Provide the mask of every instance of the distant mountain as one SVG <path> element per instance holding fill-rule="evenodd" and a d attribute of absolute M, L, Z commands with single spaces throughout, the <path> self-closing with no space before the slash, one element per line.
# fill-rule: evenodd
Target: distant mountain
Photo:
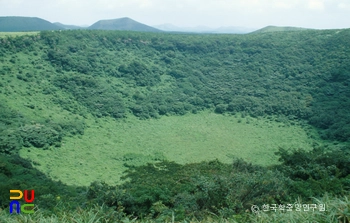
<path fill-rule="evenodd" d="M 180 31 L 183 29 L 179 27 L 169 23 L 164 24 L 152 26 L 163 31 Z"/>
<path fill-rule="evenodd" d="M 88 27 L 88 29 L 108 30 L 127 30 L 134 31 L 153 32 L 161 32 L 161 30 L 155 28 L 138 22 L 126 17 L 124 18 L 115 19 L 109 20 L 101 20 Z"/>
<path fill-rule="evenodd" d="M 257 29 L 252 28 L 242 27 L 231 26 L 227 26 L 229 27 L 220 27 L 212 31 L 212 33 L 226 33 L 241 34 L 245 34 L 253 31 Z"/>
<path fill-rule="evenodd" d="M 295 27 L 286 27 L 272 26 L 268 26 L 266 27 L 265 27 L 261 29 L 259 29 L 251 33 L 259 33 L 272 32 L 289 31 L 296 31 L 307 30 L 311 30 L 307 28 Z"/>
<path fill-rule="evenodd" d="M 84 27 L 73 25 L 68 25 L 57 22 L 54 22 L 56 23 L 52 23 L 62 28 L 63 29 L 86 29 L 86 27 Z"/>
<path fill-rule="evenodd" d="M 52 30 L 58 30 L 63 29 L 58 26 L 47 21 L 36 17 L 24 17 L 11 16 L 7 17 L 0 17 L 0 32 L 12 32 L 31 31 Z"/>
<path fill-rule="evenodd" d="M 180 27 L 167 23 L 168 24 L 163 24 L 155 26 L 154 27 L 164 31 L 177 32 L 185 32 L 204 33 L 225 33 L 242 34 L 251 32 L 255 30 L 255 29 L 243 27 L 238 27 L 232 26 L 226 27 L 212 28 L 204 26 L 188 27 Z"/>
<path fill-rule="evenodd" d="M 190 32 L 201 33 L 205 33 L 212 32 L 213 28 L 208 27 L 204 26 L 188 27 L 179 27 L 169 23 L 165 24 L 163 24 L 154 26 L 154 27 L 164 31 L 175 32 Z"/>

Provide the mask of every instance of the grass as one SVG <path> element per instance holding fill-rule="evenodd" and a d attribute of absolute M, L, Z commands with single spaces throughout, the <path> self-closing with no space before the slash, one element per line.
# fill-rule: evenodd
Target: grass
<path fill-rule="evenodd" d="M 10 37 L 18 36 L 27 35 L 35 35 L 39 33 L 38 31 L 34 31 L 32 32 L 0 32 L 0 38 L 7 37 L 7 36 Z"/>
<path fill-rule="evenodd" d="M 97 119 L 87 118 L 88 127 L 83 136 L 78 136 L 66 139 L 61 148 L 54 148 L 47 150 L 33 148 L 20 150 L 20 156 L 32 160 L 36 167 L 53 178 L 72 185 L 88 185 L 93 181 L 97 180 L 115 184 L 119 182 L 119 178 L 126 169 L 125 165 L 139 165 L 165 158 L 182 164 L 217 159 L 223 162 L 230 163 L 233 157 L 239 157 L 252 163 L 266 165 L 277 163 L 277 158 L 274 153 L 279 147 L 311 149 L 313 140 L 308 137 L 306 132 L 300 125 L 291 125 L 265 119 L 257 119 L 249 117 L 244 118 L 220 115 L 208 112 L 197 114 L 190 114 L 183 116 L 177 116 L 163 117 L 159 119 L 139 120 L 133 117 L 117 121 L 111 118 Z"/>

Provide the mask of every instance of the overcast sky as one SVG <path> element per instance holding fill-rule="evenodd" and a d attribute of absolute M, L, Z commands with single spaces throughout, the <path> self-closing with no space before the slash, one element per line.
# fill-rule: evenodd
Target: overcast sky
<path fill-rule="evenodd" d="M 166 23 L 170 23 L 174 25 L 183 27 L 206 26 L 214 28 L 224 26 L 240 26 L 254 28 L 260 28 L 268 25 L 285 26 L 292 26 L 310 28 L 326 29 L 337 28 L 350 28 L 350 0 L 98 0 L 0 0 L 0 16 L 22 16 L 39 17 L 52 22 L 60 22 L 65 24 L 82 25 L 90 25 L 99 20 L 104 19 L 111 19 L 125 17 L 129 17 L 135 20 L 148 25 L 158 25 Z"/>

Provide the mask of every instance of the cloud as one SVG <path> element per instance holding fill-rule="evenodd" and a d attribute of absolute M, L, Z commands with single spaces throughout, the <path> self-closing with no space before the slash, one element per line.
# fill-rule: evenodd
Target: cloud
<path fill-rule="evenodd" d="M 321 0 L 309 0 L 308 3 L 308 8 L 312 10 L 323 11 L 325 9 L 324 2 Z"/>
<path fill-rule="evenodd" d="M 339 3 L 337 4 L 339 5 L 337 5 L 339 9 L 347 11 L 350 11 L 350 2 L 348 1 L 349 2 L 344 1 Z"/>

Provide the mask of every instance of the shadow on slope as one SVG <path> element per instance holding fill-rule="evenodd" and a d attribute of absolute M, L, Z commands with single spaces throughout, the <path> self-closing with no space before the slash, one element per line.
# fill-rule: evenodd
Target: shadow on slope
<path fill-rule="evenodd" d="M 9 190 L 35 190 L 35 198 L 34 202 L 35 207 L 46 210 L 55 211 L 59 204 L 63 202 L 66 208 L 75 208 L 82 204 L 84 196 L 85 188 L 81 187 L 68 186 L 59 181 L 59 182 L 52 181 L 50 178 L 34 168 L 30 162 L 16 155 L 6 155 L 0 154 L 0 208 L 8 208 L 10 202 L 9 195 L 10 197 Z"/>

